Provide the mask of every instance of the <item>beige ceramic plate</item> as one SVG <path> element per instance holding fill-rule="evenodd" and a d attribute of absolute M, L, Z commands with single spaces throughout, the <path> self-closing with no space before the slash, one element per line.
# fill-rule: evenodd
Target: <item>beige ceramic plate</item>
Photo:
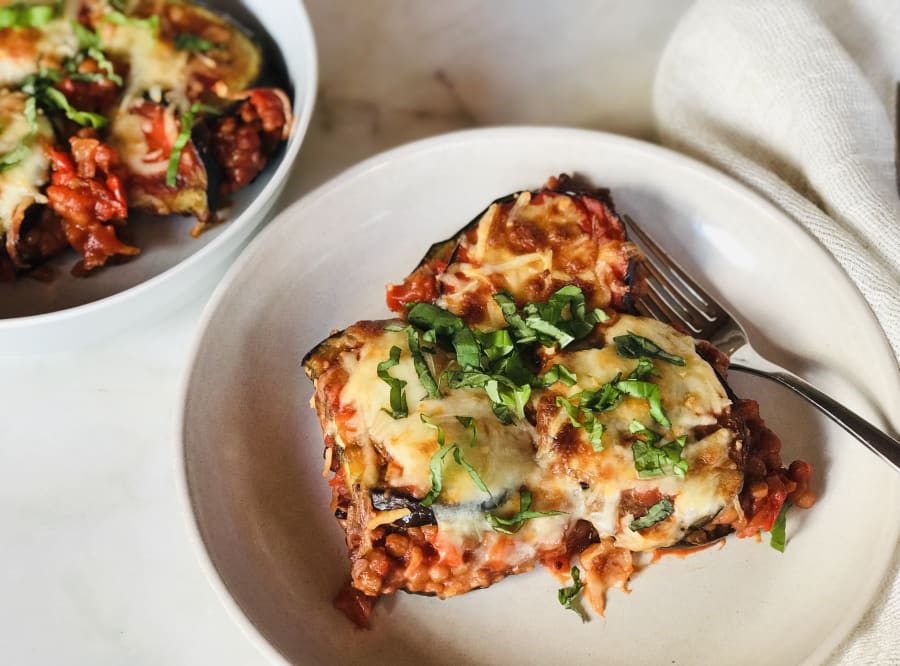
<path fill-rule="evenodd" d="M 728 539 L 726 547 L 692 555 L 684 561 L 669 557 L 634 576 L 631 595 L 610 591 L 606 616 L 585 624 L 556 603 L 556 581 L 546 571 L 536 571 L 448 601 L 400 594 L 378 605 L 370 632 L 358 632 L 330 606 L 332 597 L 345 581 L 348 567 L 341 533 L 328 509 L 329 491 L 322 477 L 322 438 L 309 401 L 312 391 L 299 366 L 302 355 L 331 331 L 360 319 L 384 317 L 383 285 L 404 277 L 434 240 L 448 237 L 497 196 L 540 185 L 548 175 L 574 171 L 612 188 L 619 209 L 634 216 L 749 323 L 762 350 L 875 420 L 878 409 L 900 404 L 900 379 L 888 345 L 863 300 L 831 258 L 813 240 L 769 204 L 713 170 L 658 147 L 615 136 L 576 130 L 513 128 L 463 132 L 416 143 L 367 160 L 288 209 L 247 250 L 209 305 L 185 390 L 182 430 L 187 500 L 204 551 L 203 564 L 241 625 L 274 657 L 301 663 L 396 664 L 794 664 L 820 662 L 856 625 L 885 576 L 900 530 L 898 476 L 797 398 L 774 386 L 734 374 L 735 389 L 760 400 L 764 416 L 785 442 L 785 457 L 812 461 L 821 501 L 810 511 L 789 513 L 788 546 L 784 555 L 752 539 Z"/>

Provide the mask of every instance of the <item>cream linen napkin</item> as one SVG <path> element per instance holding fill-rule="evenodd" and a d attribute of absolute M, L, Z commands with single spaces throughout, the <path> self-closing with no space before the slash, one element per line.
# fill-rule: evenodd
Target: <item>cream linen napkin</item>
<path fill-rule="evenodd" d="M 895 180 L 895 87 L 900 78 L 900 0 L 809 0 L 699 0 L 677 26 L 661 59 L 654 88 L 654 112 L 663 143 L 715 165 L 768 198 L 810 231 L 833 254 L 866 297 L 900 359 L 900 207 Z M 851 637 L 834 654 L 831 661 L 841 664 L 900 664 L 900 581 L 896 557 L 894 573 L 881 597 Z"/>

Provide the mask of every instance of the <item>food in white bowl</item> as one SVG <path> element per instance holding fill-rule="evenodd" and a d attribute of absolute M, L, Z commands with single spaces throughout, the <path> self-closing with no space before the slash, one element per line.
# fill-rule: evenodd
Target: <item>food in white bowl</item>
<path fill-rule="evenodd" d="M 227 262 L 236 248 L 262 220 L 284 183 L 311 114 L 315 87 L 315 50 L 306 16 L 300 3 L 217 2 L 202 6 L 185 0 L 85 0 L 71 3 L 11 3 L 0 13 L 0 52 L 3 56 L 0 143 L 5 189 L 0 206 L 0 269 L 6 281 L 0 283 L 0 338 L 24 342 L 22 352 L 49 339 L 59 318 L 105 320 L 98 329 L 79 327 L 83 334 L 102 335 L 111 333 L 104 309 L 125 313 L 132 298 L 143 299 L 142 315 L 152 313 L 160 303 L 173 308 L 204 286 L 204 279 Z"/>
<path fill-rule="evenodd" d="M 196 217 L 195 236 L 215 221 L 208 190 L 212 186 L 216 198 L 237 192 L 256 178 L 291 130 L 291 104 L 285 92 L 277 87 L 247 88 L 260 77 L 262 50 L 233 22 L 187 0 L 142 0 L 113 5 L 105 0 L 85 0 L 77 5 L 13 3 L 1 9 L 4 26 L 0 56 L 12 64 L 2 81 L 0 142 L 10 149 L 1 151 L 3 196 L 0 208 L 0 233 L 6 236 L 0 256 L 0 270 L 9 276 L 32 269 L 70 247 L 82 256 L 75 270 L 83 275 L 114 260 L 137 255 L 140 249 L 121 240 L 129 215 L 139 211 L 155 215 L 187 214 Z M 210 171 L 218 175 L 211 185 Z"/>

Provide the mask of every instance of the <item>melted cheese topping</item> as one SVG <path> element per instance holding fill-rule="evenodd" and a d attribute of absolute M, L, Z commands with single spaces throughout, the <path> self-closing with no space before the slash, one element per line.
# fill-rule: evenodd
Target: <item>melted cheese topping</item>
<path fill-rule="evenodd" d="M 17 86 L 28 75 L 35 74 L 44 68 L 59 68 L 66 58 L 74 56 L 78 48 L 78 42 L 69 20 L 65 18 L 58 18 L 40 27 L 18 28 L 13 27 L 0 29 L 0 88 Z"/>
<path fill-rule="evenodd" d="M 127 79 L 127 86 L 122 99 L 122 108 L 127 107 L 146 93 L 153 101 L 161 102 L 165 92 L 167 100 L 173 102 L 182 110 L 186 110 L 188 106 L 185 93 L 189 52 L 176 50 L 173 45 L 157 39 L 153 31 L 145 25 L 130 23 L 120 25 L 102 21 L 100 27 L 102 40 L 109 53 L 126 59 L 130 67 Z"/>
<path fill-rule="evenodd" d="M 728 455 L 731 447 L 737 445 L 734 431 L 721 427 L 698 442 L 694 436 L 695 428 L 714 426 L 731 403 L 713 369 L 695 352 L 692 339 L 655 320 L 624 315 L 603 331 L 608 347 L 557 354 L 551 362 L 564 364 L 579 378 L 575 386 L 554 385 L 543 398 L 550 406 L 539 425 L 538 466 L 564 472 L 573 502 L 572 508 L 593 524 L 600 536 L 614 536 L 617 545 L 634 552 L 671 545 L 679 541 L 692 526 L 706 522 L 732 501 L 742 484 L 742 475 Z M 672 425 L 665 429 L 651 418 L 647 400 L 625 396 L 620 406 L 608 412 L 595 413 L 595 418 L 603 424 L 602 451 L 594 451 L 584 428 L 572 428 L 566 409 L 555 406 L 556 396 L 572 397 L 584 390 L 595 390 L 621 373 L 624 379 L 637 365 L 637 360 L 618 356 L 612 339 L 630 332 L 650 339 L 667 351 L 685 359 L 684 367 L 657 360 L 653 361 L 658 375 L 649 379 L 659 386 L 662 405 Z M 687 439 L 682 455 L 689 465 L 685 479 L 672 475 L 641 479 L 636 471 L 631 445 L 634 437 L 628 429 L 633 420 L 663 435 L 662 444 L 684 435 Z M 627 492 L 655 498 L 670 497 L 674 505 L 674 516 L 648 529 L 633 532 L 628 525 L 640 516 L 622 509 L 622 499 Z"/>
<path fill-rule="evenodd" d="M 110 134 L 112 142 L 130 173 L 137 176 L 160 178 L 165 175 L 169 165 L 170 150 L 150 149 L 147 138 L 155 130 L 153 121 L 139 112 L 137 107 L 144 103 L 139 101 L 134 107 L 125 109 L 119 108 L 113 114 L 110 125 Z M 160 107 L 159 111 L 162 115 L 162 127 L 170 147 L 174 143 L 179 133 L 179 127 L 173 107 Z"/>
<path fill-rule="evenodd" d="M 505 426 L 497 420 L 483 391 L 461 389 L 449 391 L 440 399 L 427 399 L 417 375 L 408 349 L 405 333 L 386 331 L 356 352 L 346 352 L 340 362 L 349 371 L 349 378 L 341 393 L 341 403 L 353 406 L 354 416 L 347 425 L 366 452 L 362 457 L 368 460 L 376 451 L 385 461 L 383 470 L 366 466 L 348 468 L 350 478 L 372 487 L 382 483 L 391 488 L 406 489 L 421 498 L 431 490 L 430 461 L 439 449 L 437 430 L 423 422 L 422 417 L 443 430 L 445 446 L 456 444 L 465 460 L 474 467 L 495 496 L 517 491 L 533 470 L 533 428 L 526 422 Z M 480 490 L 463 467 L 454 463 L 449 453 L 443 466 L 441 502 L 448 505 L 472 504 L 478 506 L 492 497 Z M 377 365 L 389 358 L 391 346 L 401 347 L 400 363 L 389 370 L 390 376 L 407 382 L 405 394 L 410 416 L 395 420 L 390 413 L 390 387 L 377 376 Z M 478 436 L 475 445 L 471 445 L 472 433 L 456 417 L 474 418 Z M 342 434 L 343 442 L 352 435 Z"/>
<path fill-rule="evenodd" d="M 475 562 L 500 548 L 512 568 L 565 543 L 565 535 L 579 519 L 589 521 L 601 537 L 613 537 L 617 546 L 636 552 L 675 544 L 693 527 L 706 523 L 734 500 L 744 477 L 729 454 L 741 444 L 731 429 L 715 427 L 721 415 L 726 414 L 731 404 L 715 372 L 694 350 L 693 340 L 654 320 L 624 315 L 602 328 L 607 347 L 552 354 L 546 366 L 560 362 L 576 374 L 579 382 L 570 388 L 559 382 L 546 390 L 534 390 L 527 412 L 536 414 L 535 425 L 526 420 L 504 426 L 492 413 L 489 400 L 482 389 L 445 390 L 441 399 L 427 399 L 408 352 L 406 333 L 386 331 L 368 335 L 364 343 L 340 354 L 337 363 L 349 374 L 340 391 L 340 412 L 351 415 L 325 425 L 340 447 L 348 486 L 390 489 L 422 499 L 432 489 L 430 463 L 439 448 L 437 431 L 422 422 L 421 415 L 444 430 L 445 448 L 455 444 L 491 492 L 480 491 L 465 468 L 446 455 L 442 467 L 443 487 L 433 506 L 442 545 L 469 553 Z M 602 451 L 594 451 L 584 428 L 572 428 L 566 410 L 556 405 L 556 396 L 572 396 L 584 390 L 594 390 L 620 373 L 626 378 L 638 361 L 618 356 L 612 338 L 629 332 L 648 337 L 664 349 L 685 359 L 684 367 L 654 360 L 663 405 L 672 425 L 665 430 L 650 417 L 647 400 L 626 397 L 616 409 L 594 414 L 605 426 Z M 652 478 L 639 478 L 630 446 L 634 438 L 628 427 L 635 420 L 663 435 L 663 443 L 685 435 L 683 458 L 689 464 L 685 479 L 670 474 Z M 530 519 L 511 537 L 492 531 L 488 513 L 507 516 L 516 512 L 523 487 L 533 493 L 532 511 L 560 511 L 564 514 Z M 392 345 L 402 350 L 399 364 L 389 369 L 391 376 L 405 381 L 409 417 L 394 419 L 390 414 L 390 387 L 377 376 L 377 365 L 389 358 Z M 634 532 L 629 525 L 661 497 L 674 502 L 673 516 L 648 528 Z M 441 352 L 430 358 L 436 378 L 450 360 Z M 471 432 L 456 417 L 473 418 L 477 428 L 477 442 L 471 446 Z"/>
<path fill-rule="evenodd" d="M 550 192 L 533 193 L 523 192 L 510 204 L 493 204 L 471 230 L 461 239 L 456 259 L 439 277 L 441 295 L 439 305 L 466 318 L 469 323 L 483 329 L 495 329 L 505 326 L 503 315 L 491 296 L 501 290 L 509 292 L 520 303 L 545 300 L 560 285 L 575 283 L 587 286 L 589 307 L 606 307 L 611 301 L 611 284 L 619 279 L 611 267 L 621 264 L 631 253 L 631 246 L 619 239 L 621 232 L 610 219 L 602 217 L 569 195 Z"/>
<path fill-rule="evenodd" d="M 40 192 L 42 187 L 49 179 L 49 148 L 53 140 L 53 132 L 49 122 L 41 113 L 37 117 L 37 133 L 33 134 L 24 114 L 26 98 L 25 94 L 0 91 L 0 155 L 8 154 L 24 145 L 28 150 L 23 159 L 5 171 L 0 171 L 0 235 L 8 233 L 16 221 L 21 219 L 28 207 L 35 203 L 45 203 L 46 199 Z"/>

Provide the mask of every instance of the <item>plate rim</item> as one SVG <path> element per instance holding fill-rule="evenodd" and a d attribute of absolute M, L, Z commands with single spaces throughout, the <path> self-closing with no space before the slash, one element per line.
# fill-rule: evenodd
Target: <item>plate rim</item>
<path fill-rule="evenodd" d="M 294 114 L 290 135 L 282 159 L 260 192 L 236 219 L 227 221 L 222 232 L 206 245 L 162 272 L 125 289 L 90 302 L 45 313 L 16 317 L 0 318 L 0 338 L 32 328 L 38 328 L 104 312 L 120 304 L 142 296 L 146 292 L 153 292 L 165 285 L 178 279 L 181 273 L 194 269 L 196 264 L 204 262 L 235 238 L 245 237 L 262 224 L 264 215 L 260 215 L 279 195 L 289 176 L 307 132 L 316 102 L 318 85 L 318 53 L 311 21 L 303 0 L 295 0 L 298 23 L 296 28 L 304 38 L 299 42 L 306 45 L 303 75 L 308 82 L 303 99 L 295 97 L 294 106 L 300 108 L 300 114 Z M 258 216 L 257 222 L 248 222 Z"/>
<path fill-rule="evenodd" d="M 447 144 L 490 141 L 519 135 L 524 139 L 583 138 L 587 140 L 612 142 L 674 162 L 728 189 L 732 193 L 786 221 L 792 232 L 805 236 L 821 249 L 823 258 L 839 270 L 855 293 L 878 333 L 880 351 L 896 361 L 890 368 L 895 391 L 900 397 L 900 369 L 886 335 L 867 300 L 836 259 L 814 235 L 773 202 L 747 185 L 708 164 L 659 144 L 605 131 L 557 126 L 510 125 L 457 130 L 406 143 L 375 154 L 345 169 L 286 207 L 246 246 L 212 293 L 202 312 L 188 352 L 188 361 L 182 374 L 178 391 L 179 405 L 174 423 L 176 435 L 177 488 L 185 523 L 200 566 L 230 616 L 235 619 L 242 631 L 272 663 L 287 664 L 291 663 L 265 635 L 232 595 L 205 542 L 191 491 L 187 458 L 187 434 L 189 403 L 200 349 L 204 346 L 212 320 L 238 278 L 280 228 L 335 190 L 339 190 L 371 171 Z M 803 663 L 818 663 L 834 655 L 860 625 L 880 593 L 882 585 L 893 573 L 890 565 L 900 544 L 900 523 L 893 528 L 894 550 L 885 550 L 874 563 L 883 571 L 865 595 L 858 596 L 853 610 L 834 632 L 840 639 L 823 643 L 806 656 Z M 896 429 L 900 417 L 892 416 L 885 398 L 878 396 L 873 403 L 880 410 L 874 421 L 884 427 L 886 419 Z"/>

